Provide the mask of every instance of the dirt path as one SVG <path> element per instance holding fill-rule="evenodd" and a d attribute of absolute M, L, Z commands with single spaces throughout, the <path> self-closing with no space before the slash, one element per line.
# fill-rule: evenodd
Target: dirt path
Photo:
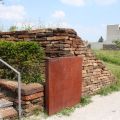
<path fill-rule="evenodd" d="M 107 96 L 97 96 L 99 95 L 92 97 L 92 100 L 93 102 L 86 106 L 81 108 L 77 108 L 71 115 L 67 117 L 68 116 L 62 116 L 54 115 L 50 117 L 45 118 L 41 116 L 32 116 L 28 119 L 31 120 L 120 120 L 120 92 L 116 92 Z M 28 120 L 27 118 L 26 120 Z"/>

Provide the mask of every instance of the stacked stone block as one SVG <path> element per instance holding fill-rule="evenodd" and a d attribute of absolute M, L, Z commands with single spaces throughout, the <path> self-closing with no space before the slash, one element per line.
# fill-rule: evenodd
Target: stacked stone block
<path fill-rule="evenodd" d="M 83 58 L 82 74 L 83 78 L 82 93 L 84 95 L 89 95 L 94 94 L 103 87 L 111 84 L 117 81 L 115 80 L 114 76 L 111 73 L 100 60 L 96 59 L 96 58 L 91 49 L 87 48 L 86 42 L 83 41 L 77 34 L 73 29 L 70 29 L 58 28 L 56 29 L 42 29 L 29 31 L 25 31 L 7 32 L 1 32 L 0 35 L 0 40 L 11 41 L 34 41 L 41 45 L 44 49 L 47 57 L 53 58 L 57 57 L 72 56 L 78 56 Z M 43 74 L 44 72 L 45 65 L 43 62 Z"/>
<path fill-rule="evenodd" d="M 22 109 L 22 113 L 25 115 L 32 114 L 34 110 L 37 110 L 35 109 L 39 110 L 43 109 L 44 105 L 43 101 L 44 93 L 43 85 L 37 83 L 25 84 L 22 83 L 21 86 L 22 84 L 21 93 L 21 97 Z M 5 98 L 13 102 L 13 104 L 17 111 L 18 107 L 18 93 L 17 95 L 18 88 L 18 83 L 16 81 L 4 80 L 0 80 L 0 86 L 1 90 L 4 94 L 6 96 Z"/>

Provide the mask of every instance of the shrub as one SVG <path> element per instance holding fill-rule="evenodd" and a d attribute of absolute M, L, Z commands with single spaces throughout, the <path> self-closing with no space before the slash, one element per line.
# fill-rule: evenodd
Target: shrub
<path fill-rule="evenodd" d="M 21 72 L 22 78 L 22 82 L 27 83 L 33 82 L 37 82 L 41 83 L 43 81 L 42 76 L 42 70 L 41 66 L 43 61 L 44 56 L 44 52 L 41 46 L 38 44 L 34 42 L 10 42 L 0 41 L 0 57 L 11 65 L 19 71 Z M 2 78 L 15 79 L 15 77 L 14 73 L 10 70 L 6 68 L 4 67 L 6 66 L 0 66 L 1 68 L 0 73 L 1 71 L 1 75 L 0 77 Z"/>
<path fill-rule="evenodd" d="M 119 47 L 120 49 L 120 40 L 117 40 L 113 42 L 118 46 L 116 47 Z"/>

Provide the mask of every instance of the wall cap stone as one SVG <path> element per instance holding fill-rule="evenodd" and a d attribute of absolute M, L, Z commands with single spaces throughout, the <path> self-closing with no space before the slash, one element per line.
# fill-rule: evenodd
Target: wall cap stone
<path fill-rule="evenodd" d="M 38 83 L 31 83 L 29 84 L 21 83 L 21 94 L 25 96 L 30 95 L 35 93 L 44 91 L 43 85 L 42 85 Z M 14 81 L 7 80 L 1 79 L 0 80 L 0 86 L 4 88 L 13 91 L 11 92 L 16 92 L 17 94 L 18 86 L 18 82 Z"/>

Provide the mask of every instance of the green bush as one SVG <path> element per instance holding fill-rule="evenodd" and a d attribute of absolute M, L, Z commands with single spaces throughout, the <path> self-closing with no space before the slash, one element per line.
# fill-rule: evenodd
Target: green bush
<path fill-rule="evenodd" d="M 41 65 L 43 64 L 44 52 L 41 46 L 35 42 L 10 42 L 0 41 L 0 57 L 11 65 L 19 71 L 21 72 L 22 78 L 22 82 L 26 83 L 37 82 L 41 83 L 43 81 L 42 76 L 42 69 Z M 0 74 L 1 74 L 0 77 L 2 78 L 15 79 L 15 74 L 8 69 L 4 66 L 0 64 L 1 65 Z"/>
<path fill-rule="evenodd" d="M 119 47 L 120 49 L 120 40 L 117 40 L 113 42 L 118 46 L 116 47 Z"/>

